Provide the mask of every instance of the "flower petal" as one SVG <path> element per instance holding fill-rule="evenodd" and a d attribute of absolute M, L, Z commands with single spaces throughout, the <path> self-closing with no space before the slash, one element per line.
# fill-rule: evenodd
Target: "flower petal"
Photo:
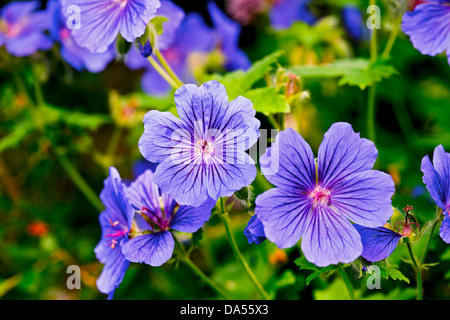
<path fill-rule="evenodd" d="M 259 195 L 256 199 L 256 206 L 255 210 L 256 214 L 264 226 L 265 235 L 270 241 L 275 243 L 281 249 L 292 247 L 299 241 L 305 230 L 308 217 L 311 210 L 311 203 L 309 198 L 304 194 L 298 193 L 295 189 L 285 190 L 274 188 Z"/>
<path fill-rule="evenodd" d="M 363 138 L 360 138 L 359 134 L 355 133 L 351 125 L 347 123 L 334 123 L 324 136 L 324 139 L 319 148 L 318 155 L 318 175 L 319 184 L 327 189 L 331 189 L 342 180 L 353 174 L 372 169 L 377 157 L 378 152 L 373 142 Z"/>
<path fill-rule="evenodd" d="M 210 198 L 204 203 L 200 207 L 184 206 L 180 206 L 176 212 L 171 222 L 171 228 L 181 232 L 193 233 L 200 229 L 206 221 L 208 221 L 211 215 L 211 210 L 216 205 L 216 201 Z"/>
<path fill-rule="evenodd" d="M 203 204 L 208 198 L 208 192 L 206 187 L 207 175 L 206 167 L 201 162 L 201 158 L 192 158 L 188 157 L 178 161 L 167 160 L 159 165 L 154 175 L 154 182 L 160 187 L 162 192 L 169 194 L 173 197 L 178 204 L 197 207 Z"/>
<path fill-rule="evenodd" d="M 266 153 L 262 155 L 260 159 L 261 169 L 267 180 L 276 186 L 282 189 L 296 188 L 305 192 L 313 190 L 316 182 L 316 172 L 313 153 L 310 147 L 299 133 L 290 128 L 279 133 L 271 147 L 267 149 Z"/>
<path fill-rule="evenodd" d="M 433 56 L 442 52 L 450 49 L 450 6 L 433 3 L 425 3 L 416 6 L 414 12 L 406 12 L 403 17 L 402 28 L 405 34 L 409 35 L 414 47 L 423 54 L 429 55 Z"/>
<path fill-rule="evenodd" d="M 192 148 L 191 142 L 192 138 L 190 133 L 179 119 L 169 112 L 160 112 L 153 109 L 144 116 L 144 132 L 139 141 L 139 148 L 143 156 L 150 162 L 161 163 L 167 158 L 174 156 L 177 157 L 177 152 Z"/>
<path fill-rule="evenodd" d="M 360 256 L 363 249 L 360 235 L 349 221 L 332 210 L 327 206 L 317 206 L 308 218 L 306 228 L 302 238 L 301 248 L 307 260 L 320 267 L 327 266 L 331 264 L 346 263 L 350 263 Z"/>
<path fill-rule="evenodd" d="M 106 262 L 101 274 L 97 280 L 97 286 L 100 292 L 108 294 L 108 299 L 112 299 L 116 288 L 119 286 L 123 279 L 126 271 L 128 269 L 130 262 L 126 260 L 124 256 L 118 247 L 113 249 Z"/>
<path fill-rule="evenodd" d="M 105 218 L 100 220 L 101 224 L 108 224 L 108 228 L 110 225 L 108 219 L 109 219 L 113 222 L 118 221 L 123 228 L 129 230 L 135 213 L 134 209 L 126 195 L 125 190 L 118 172 L 113 166 L 109 170 L 109 177 L 104 182 L 104 188 L 100 194 L 100 198 L 106 209 L 104 214 Z"/>
<path fill-rule="evenodd" d="M 443 209 L 446 210 L 450 203 L 450 181 L 449 183 L 450 177 L 449 175 L 445 176 L 441 175 L 446 173 L 448 169 L 448 164 L 450 161 L 442 146 L 438 146 L 435 150 L 433 160 L 435 167 L 431 162 L 428 156 L 426 156 L 422 159 L 421 170 L 423 173 L 423 180 L 431 196 L 438 206 Z M 447 161 L 447 167 L 445 166 Z"/>
<path fill-rule="evenodd" d="M 351 176 L 342 180 L 334 186 L 331 192 L 331 202 L 333 207 L 335 207 L 339 214 L 355 223 L 368 227 L 381 227 L 393 215 L 391 198 L 395 191 L 395 185 L 391 176 L 383 172 L 372 170 L 368 170 Z"/>
<path fill-rule="evenodd" d="M 167 231 L 165 232 L 159 232 L 152 234 L 147 234 L 135 237 L 126 242 L 122 247 L 122 252 L 129 261 L 137 263 L 144 263 L 155 267 L 160 266 L 170 259 L 172 256 L 174 248 L 174 240 L 172 234 Z"/>
<path fill-rule="evenodd" d="M 374 228 L 370 228 L 361 226 L 355 224 L 354 226 L 359 233 L 363 244 L 363 251 L 361 256 L 371 262 L 376 262 L 385 259 L 390 256 L 397 246 L 399 242 L 403 235 L 388 229 L 384 227 Z"/>
<path fill-rule="evenodd" d="M 440 229 L 440 236 L 443 240 L 445 242 L 449 244 L 450 244 L 450 219 L 449 217 L 450 213 L 448 212 L 444 213 L 445 216 L 441 226 Z"/>

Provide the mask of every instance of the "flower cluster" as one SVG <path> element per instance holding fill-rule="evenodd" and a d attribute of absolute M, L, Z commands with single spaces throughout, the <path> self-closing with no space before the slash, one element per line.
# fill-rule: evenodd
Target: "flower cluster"
<path fill-rule="evenodd" d="M 174 241 L 172 230 L 188 233 L 194 233 L 208 220 L 215 202 L 209 200 L 197 207 L 184 206 L 177 204 L 171 196 L 160 192 L 159 188 L 152 181 L 153 172 L 149 170 L 144 171 L 137 179 L 128 186 L 123 183 L 119 174 L 115 168 L 110 168 L 110 175 L 105 181 L 105 185 L 100 197 L 105 207 L 99 218 L 102 231 L 101 240 L 95 249 L 95 253 L 99 261 L 105 265 L 104 269 L 97 282 L 98 289 L 112 298 L 115 290 L 122 281 L 130 262 L 143 263 L 153 266 L 160 266 L 171 258 L 174 250 Z"/>

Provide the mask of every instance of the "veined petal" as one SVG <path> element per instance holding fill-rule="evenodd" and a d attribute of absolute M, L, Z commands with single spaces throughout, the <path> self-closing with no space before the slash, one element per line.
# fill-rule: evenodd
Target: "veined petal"
<path fill-rule="evenodd" d="M 120 32 L 123 37 L 129 42 L 133 42 L 137 38 L 143 35 L 145 31 L 146 26 L 150 21 L 150 20 L 156 16 L 156 11 L 161 5 L 160 0 L 127 0 L 127 3 L 125 7 L 119 22 L 120 24 Z"/>
<path fill-rule="evenodd" d="M 442 201 L 446 207 L 450 205 L 450 153 L 446 153 L 442 145 L 435 148 L 433 156 L 433 164 L 435 169 L 441 177 L 441 183 L 443 184 L 442 189 Z"/>
<path fill-rule="evenodd" d="M 229 197 L 235 192 L 251 184 L 256 177 L 257 172 L 254 161 L 246 152 L 236 150 L 233 157 L 228 153 L 226 157 L 217 159 L 222 156 L 213 157 L 214 161 L 206 166 L 207 180 L 206 179 L 208 193 L 210 197 L 217 201 L 219 197 Z"/>
<path fill-rule="evenodd" d="M 443 240 L 445 242 L 449 244 L 450 244 L 450 219 L 449 217 L 450 213 L 446 212 L 443 214 L 445 215 L 444 219 L 440 228 L 440 236 Z"/>
<path fill-rule="evenodd" d="M 361 255 L 363 257 L 369 261 L 376 262 L 385 259 L 390 256 L 397 246 L 399 242 L 403 235 L 388 229 L 384 227 L 374 228 L 370 228 L 354 224 L 354 226 L 359 233 L 363 244 L 363 251 Z"/>
<path fill-rule="evenodd" d="M 310 147 L 300 134 L 289 128 L 290 129 L 280 132 L 272 146 L 260 157 L 261 169 L 267 180 L 276 186 L 282 189 L 296 188 L 304 192 L 308 192 L 314 189 L 316 182 L 316 172 L 313 153 Z"/>
<path fill-rule="evenodd" d="M 342 180 L 334 186 L 331 192 L 331 205 L 335 207 L 339 214 L 355 223 L 368 227 L 381 227 L 392 215 L 392 209 L 391 198 L 395 191 L 395 185 L 391 176 L 383 172 L 372 170 L 368 170 L 351 176 Z"/>
<path fill-rule="evenodd" d="M 322 267 L 332 264 L 345 263 L 350 263 L 360 256 L 363 249 L 360 235 L 349 221 L 337 213 L 327 206 L 317 206 L 309 216 L 305 230 L 302 239 L 301 247 L 306 259 L 317 266 Z"/>
<path fill-rule="evenodd" d="M 100 276 L 97 280 L 97 286 L 100 292 L 108 294 L 108 299 L 112 299 L 116 288 L 119 286 L 123 279 L 126 271 L 128 269 L 130 262 L 126 260 L 124 256 L 120 250 L 120 248 L 115 248 L 109 256 L 108 260 L 107 260 Z"/>
<path fill-rule="evenodd" d="M 139 141 L 139 148 L 144 158 L 151 162 L 162 163 L 166 158 L 173 157 L 178 157 L 178 152 L 189 152 L 192 147 L 192 135 L 185 127 L 183 123 L 170 112 L 160 112 L 153 109 L 144 116 L 144 132 Z"/>
<path fill-rule="evenodd" d="M 421 170 L 423 173 L 423 180 L 431 196 L 438 206 L 445 211 L 450 203 L 449 188 L 449 176 L 445 177 L 440 174 L 445 173 L 446 169 L 445 163 L 447 155 L 443 150 L 442 146 L 438 146 L 435 150 L 434 155 L 434 160 L 435 166 L 431 162 L 428 156 L 426 156 L 422 159 Z M 438 167 L 441 173 L 434 168 Z"/>
<path fill-rule="evenodd" d="M 105 220 L 107 222 L 109 218 L 113 222 L 118 221 L 120 225 L 130 230 L 135 211 L 126 195 L 125 190 L 118 172 L 113 166 L 109 170 L 109 177 L 104 182 L 104 188 L 100 194 L 100 198 L 106 209 Z"/>
<path fill-rule="evenodd" d="M 172 234 L 167 231 L 165 232 L 159 232 L 151 234 L 146 234 L 135 237 L 125 243 L 122 247 L 122 251 L 124 255 L 129 261 L 137 263 L 144 263 L 155 267 L 160 266 L 169 260 L 172 256 L 174 248 L 174 240 Z"/>
<path fill-rule="evenodd" d="M 131 183 L 129 187 L 126 188 L 126 193 L 132 204 L 138 211 L 143 207 L 145 207 L 152 211 L 152 212 L 161 214 L 161 205 L 159 199 L 160 195 L 158 186 L 152 181 L 153 173 L 151 170 L 147 170 L 139 176 L 135 181 Z"/>
<path fill-rule="evenodd" d="M 295 189 L 285 190 L 274 188 L 259 195 L 256 199 L 256 214 L 264 226 L 265 235 L 270 241 L 275 243 L 280 248 L 288 248 L 294 246 L 300 239 L 304 233 L 308 219 L 308 217 L 311 213 L 311 200 L 304 194 L 300 193 Z"/>
<path fill-rule="evenodd" d="M 208 221 L 211 215 L 211 210 L 216 205 L 216 201 L 210 198 L 204 203 L 200 207 L 184 206 L 180 206 L 176 212 L 171 222 L 171 228 L 181 232 L 193 233 L 200 229 L 206 221 Z"/>
<path fill-rule="evenodd" d="M 414 47 L 422 53 L 433 56 L 442 52 L 450 49 L 450 6 L 434 3 L 425 3 L 417 6 L 413 12 L 406 12 L 403 17 L 402 28 L 405 34 L 409 35 Z"/>
<path fill-rule="evenodd" d="M 203 204 L 208 198 L 208 193 L 206 185 L 207 179 L 207 174 L 206 167 L 201 163 L 201 159 L 197 158 L 186 158 L 184 162 L 179 162 L 171 161 L 170 159 L 160 164 L 157 169 L 153 178 L 155 183 L 160 187 L 162 192 L 172 195 L 176 202 L 181 205 L 185 205 L 197 207 Z"/>
<path fill-rule="evenodd" d="M 332 189 L 334 185 L 338 184 L 341 180 L 346 178 L 353 174 L 372 169 L 377 157 L 378 152 L 373 142 L 360 137 L 359 133 L 355 133 L 351 125 L 347 123 L 334 123 L 324 136 L 324 139 L 319 148 L 318 155 L 318 180 L 320 185 L 328 189 Z"/>

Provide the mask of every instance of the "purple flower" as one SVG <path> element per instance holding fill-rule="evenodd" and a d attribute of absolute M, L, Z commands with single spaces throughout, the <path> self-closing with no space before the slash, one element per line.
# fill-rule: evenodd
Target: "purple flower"
<path fill-rule="evenodd" d="M 255 118 L 255 111 L 250 100 L 241 97 L 229 102 L 225 87 L 215 80 L 204 83 L 200 88 L 194 85 L 184 85 L 175 92 L 175 102 L 180 119 L 168 112 L 161 112 L 154 110 L 147 113 L 144 119 L 145 130 L 139 142 L 139 147 L 142 154 L 148 161 L 160 163 L 154 175 L 154 182 L 161 188 L 163 192 L 172 195 L 179 204 L 185 205 L 198 206 L 210 198 L 217 201 L 219 197 L 231 196 L 235 192 L 250 184 L 256 178 L 256 169 L 253 161 L 245 151 L 251 147 L 258 139 L 260 122 Z"/>
<path fill-rule="evenodd" d="M 253 215 L 244 231 L 244 235 L 247 237 L 248 241 L 249 244 L 254 243 L 259 244 L 263 242 L 266 238 L 263 225 L 259 218 L 258 219 L 257 215 Z"/>
<path fill-rule="evenodd" d="M 205 23 L 202 17 L 195 13 L 189 13 L 183 20 L 175 33 L 175 37 L 172 42 L 165 40 L 165 32 L 160 37 L 159 43 L 164 42 L 165 46 L 161 49 L 161 53 L 180 79 L 186 83 L 196 83 L 192 73 L 193 63 L 189 61 L 193 54 L 206 54 L 213 50 L 215 41 L 211 30 Z M 144 74 L 141 80 L 142 89 L 147 93 L 154 95 L 163 95 L 167 94 L 171 87 L 149 63 L 146 59 L 142 57 L 138 51 L 132 48 L 126 58 L 126 63 L 129 68 L 134 70 L 142 68 L 148 69 Z M 177 8 L 173 5 L 171 10 L 182 10 Z M 177 14 L 172 11 L 172 15 Z"/>
<path fill-rule="evenodd" d="M 51 48 L 53 44 L 52 40 L 43 32 L 49 28 L 49 17 L 46 11 L 36 11 L 40 6 L 40 1 L 26 1 L 22 2 L 12 2 L 4 6 L 0 12 L 0 46 L 5 45 L 8 52 L 13 55 L 21 57 L 30 55 L 39 50 L 46 50 Z"/>
<path fill-rule="evenodd" d="M 125 194 L 125 191 L 119 174 L 115 168 L 110 168 L 109 176 L 104 183 L 104 188 L 100 195 L 101 200 L 105 206 L 105 210 L 101 213 L 99 219 L 102 232 L 101 240 L 94 251 L 98 260 L 105 265 L 103 270 L 97 281 L 97 287 L 103 293 L 108 294 L 108 298 L 112 299 L 115 289 L 119 286 L 123 279 L 126 271 L 129 265 L 129 261 L 125 257 L 122 252 L 123 245 L 128 241 L 134 215 L 135 211 Z"/>
<path fill-rule="evenodd" d="M 225 57 L 225 68 L 230 71 L 233 71 L 237 69 L 241 69 L 245 70 L 250 67 L 251 63 L 247 56 L 239 47 L 239 39 L 241 28 L 238 23 L 228 18 L 217 6 L 214 2 L 208 2 L 208 10 L 215 28 L 215 32 L 217 40 L 217 45 L 221 50 Z"/>
<path fill-rule="evenodd" d="M 135 216 L 135 227 L 134 234 L 136 235 L 123 245 L 122 251 L 126 258 L 132 262 L 148 264 L 152 266 L 160 266 L 172 257 L 174 246 L 174 239 L 170 230 L 176 230 L 181 232 L 192 233 L 196 232 L 210 218 L 211 210 L 215 206 L 215 201 L 208 200 L 199 207 L 181 206 L 176 203 L 170 195 L 161 193 L 157 185 L 152 181 L 153 173 L 151 170 L 147 170 L 136 179 L 130 186 L 126 188 L 126 193 L 132 204 L 140 213 Z"/>
<path fill-rule="evenodd" d="M 87 49 L 79 46 L 75 41 L 70 31 L 66 25 L 66 20 L 62 14 L 60 2 L 56 0 L 53 0 L 48 3 L 48 10 L 52 16 L 52 25 L 50 29 L 50 34 L 54 40 L 58 41 L 61 47 L 60 50 L 62 58 L 70 65 L 78 71 L 82 71 L 84 68 L 93 73 L 103 71 L 106 67 L 115 57 L 115 51 L 112 45 L 106 52 L 94 54 Z"/>
<path fill-rule="evenodd" d="M 353 225 L 360 234 L 363 246 L 363 250 L 361 256 L 367 260 L 372 262 L 376 262 L 385 259 L 390 256 L 397 246 L 400 240 L 403 236 L 399 233 L 391 230 L 385 227 L 371 228 L 365 227 L 355 224 Z"/>
<path fill-rule="evenodd" d="M 63 11 L 70 19 L 73 6 L 79 7 L 80 17 L 79 25 L 74 26 L 72 33 L 76 42 L 81 46 L 87 48 L 93 53 L 101 53 L 107 51 L 109 47 L 115 40 L 120 33 L 126 41 L 131 42 L 144 34 L 146 27 L 150 20 L 154 18 L 157 10 L 160 6 L 159 0 L 92 0 L 88 1 L 84 0 L 62 0 Z"/>
<path fill-rule="evenodd" d="M 363 20 L 363 16 L 361 10 L 357 6 L 353 5 L 345 5 L 342 10 L 342 17 L 344 26 L 350 37 L 357 41 L 366 40 L 369 38 L 369 29 L 364 25 Z"/>
<path fill-rule="evenodd" d="M 405 34 L 409 35 L 414 47 L 423 54 L 434 56 L 445 51 L 447 52 L 448 59 L 450 64 L 450 0 L 437 0 L 421 4 L 415 7 L 414 11 L 405 13 L 403 17 L 402 28 Z"/>
<path fill-rule="evenodd" d="M 315 23 L 316 19 L 310 11 L 308 7 L 310 0 L 276 0 L 273 7 L 270 12 L 270 19 L 272 27 L 279 30 L 286 29 L 292 26 L 293 23 L 297 21 L 301 21 L 306 23 L 310 25 Z"/>
<path fill-rule="evenodd" d="M 433 165 L 427 155 L 422 159 L 421 169 L 423 173 L 423 180 L 430 194 L 437 206 L 443 210 L 444 218 L 440 230 L 440 236 L 446 243 L 450 243 L 450 153 L 446 153 L 442 145 L 435 148 L 433 156 Z"/>
<path fill-rule="evenodd" d="M 372 142 L 362 138 L 354 132 L 350 124 L 344 123 L 337 123 L 332 125 L 326 134 L 318 152 L 317 166 L 311 148 L 299 134 L 290 128 L 281 132 L 274 143 L 261 158 L 261 169 L 268 181 L 277 187 L 258 196 L 256 200 L 256 213 L 263 224 L 266 237 L 280 248 L 292 247 L 302 238 L 301 244 L 302 250 L 307 260 L 319 266 L 326 266 L 330 264 L 347 263 L 355 260 L 361 253 L 363 249 L 361 237 L 349 220 L 366 227 L 380 227 L 388 220 L 392 213 L 391 198 L 394 192 L 394 181 L 388 174 L 372 169 L 377 157 L 377 150 Z"/>

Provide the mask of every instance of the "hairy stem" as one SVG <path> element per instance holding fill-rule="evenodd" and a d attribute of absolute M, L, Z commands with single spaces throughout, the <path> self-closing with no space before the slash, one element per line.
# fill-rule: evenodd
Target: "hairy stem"
<path fill-rule="evenodd" d="M 272 300 L 268 294 L 258 280 L 254 274 L 246 261 L 243 256 L 238 247 L 233 233 L 231 229 L 228 213 L 225 211 L 223 198 L 220 198 L 221 207 L 222 211 L 222 219 L 224 223 L 226 231 L 230 244 L 237 259 L 246 273 L 253 284 L 262 297 L 266 300 Z"/>
<path fill-rule="evenodd" d="M 338 269 L 337 269 L 339 274 L 343 280 L 346 286 L 349 296 L 351 300 L 355 300 L 355 297 L 352 285 L 348 276 L 344 269 L 342 267 L 338 267 Z"/>

